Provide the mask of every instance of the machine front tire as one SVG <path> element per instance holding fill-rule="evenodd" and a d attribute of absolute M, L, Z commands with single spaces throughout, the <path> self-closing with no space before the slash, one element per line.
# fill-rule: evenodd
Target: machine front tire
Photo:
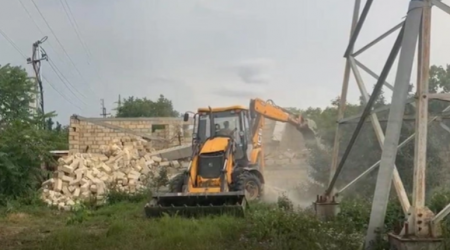
<path fill-rule="evenodd" d="M 169 192 L 174 192 L 178 193 L 179 192 L 183 192 L 186 178 L 186 172 L 185 174 L 184 172 L 177 175 L 170 181 L 169 186 Z"/>
<path fill-rule="evenodd" d="M 245 191 L 245 195 L 247 200 L 249 201 L 258 200 L 261 198 L 262 194 L 262 186 L 260 181 L 258 177 L 255 175 L 247 171 L 243 171 L 238 177 L 238 179 L 236 183 L 236 190 L 241 191 Z"/>

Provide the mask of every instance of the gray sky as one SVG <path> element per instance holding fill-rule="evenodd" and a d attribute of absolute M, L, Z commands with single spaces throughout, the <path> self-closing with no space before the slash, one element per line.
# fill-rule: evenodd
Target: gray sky
<path fill-rule="evenodd" d="M 344 65 L 343 55 L 348 41 L 353 4 L 351 0 L 302 1 L 296 0 L 273 1 L 251 0 L 168 0 L 162 1 L 120 0 L 33 0 L 36 4 L 75 65 L 75 69 L 33 4 L 31 0 L 21 0 L 31 15 L 31 20 L 19 0 L 0 0 L 0 28 L 28 58 L 31 54 L 31 44 L 45 35 L 49 38 L 43 45 L 52 61 L 62 73 L 84 96 L 73 90 L 74 94 L 59 79 L 46 61 L 43 65 L 43 74 L 66 99 L 62 97 L 44 80 L 46 111 L 56 110 L 60 122 L 67 123 L 70 115 L 74 113 L 89 117 L 100 116 L 100 98 L 104 98 L 108 111 L 115 107 L 119 94 L 123 97 L 133 96 L 155 99 L 162 93 L 172 101 L 178 111 L 195 110 L 198 106 L 248 105 L 249 97 L 271 98 L 279 105 L 303 108 L 327 106 L 331 100 L 340 94 Z M 356 46 L 359 48 L 400 22 L 406 13 L 409 0 L 376 0 Z M 449 51 L 450 35 L 447 28 L 450 23 L 450 17 L 435 7 L 433 20 L 431 61 L 434 65 L 450 63 Z M 380 72 L 395 38 L 396 33 L 360 56 L 360 60 L 376 72 Z M 31 74 L 31 68 L 22 57 L 4 38 L 0 36 L 0 64 L 23 65 Z M 60 2 L 68 2 L 79 29 L 80 35 L 92 57 L 88 57 Z M 355 103 L 359 96 L 358 89 L 352 80 L 349 100 Z M 375 80 L 363 74 L 369 92 Z M 78 105 L 80 109 L 69 103 L 67 99 Z M 37 24 L 42 33 L 36 27 L 32 20 Z M 391 73 L 389 80 L 396 76 Z"/>

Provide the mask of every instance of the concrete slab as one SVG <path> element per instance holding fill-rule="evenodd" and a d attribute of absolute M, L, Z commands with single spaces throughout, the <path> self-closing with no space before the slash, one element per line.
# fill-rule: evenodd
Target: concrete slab
<path fill-rule="evenodd" d="M 191 157 L 192 153 L 192 146 L 193 145 L 189 144 L 187 145 L 183 145 L 170 148 L 161 150 L 151 153 L 150 152 L 150 156 L 156 156 L 170 160 L 176 160 Z"/>
<path fill-rule="evenodd" d="M 285 130 L 286 124 L 287 123 L 280 122 L 276 122 L 275 125 L 272 135 L 272 141 L 282 142 L 281 141 Z"/>

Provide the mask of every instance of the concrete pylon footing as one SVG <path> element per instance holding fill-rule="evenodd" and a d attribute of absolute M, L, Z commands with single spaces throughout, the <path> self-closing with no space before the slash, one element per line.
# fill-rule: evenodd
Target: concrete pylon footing
<path fill-rule="evenodd" d="M 389 242 L 391 246 L 391 249 L 398 250 L 435 250 L 442 249 L 442 239 L 440 238 L 420 238 L 412 237 L 404 238 L 398 235 L 389 232 L 388 236 Z"/>
<path fill-rule="evenodd" d="M 326 221 L 332 219 L 336 217 L 340 210 L 339 205 L 339 203 L 335 202 L 313 202 L 317 218 L 323 221 Z"/>

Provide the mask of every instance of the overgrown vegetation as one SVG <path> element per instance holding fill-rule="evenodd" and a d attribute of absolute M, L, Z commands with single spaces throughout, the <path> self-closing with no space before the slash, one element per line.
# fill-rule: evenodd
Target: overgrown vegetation
<path fill-rule="evenodd" d="M 58 145 L 60 137 L 51 130 L 41 129 L 45 126 L 43 121 L 52 117 L 54 113 L 43 114 L 38 110 L 32 111 L 29 104 L 34 101 L 33 96 L 35 92 L 34 83 L 29 79 L 25 70 L 19 67 L 14 67 L 7 65 L 0 68 L 0 176 L 0 205 L 6 205 L 7 201 L 33 196 L 40 185 L 43 178 L 43 173 L 40 167 L 41 163 L 46 163 L 51 162 L 49 151 Z"/>
<path fill-rule="evenodd" d="M 131 249 L 247 249 L 304 249 L 300 247 L 311 249 L 358 249 L 363 233 L 338 220 L 330 222 L 321 222 L 315 219 L 311 211 L 294 209 L 289 206 L 278 205 L 252 204 L 245 218 L 238 218 L 225 215 L 217 217 L 207 217 L 199 220 L 176 217 L 164 217 L 160 219 L 144 219 L 143 208 L 148 196 L 128 198 L 123 193 L 120 197 L 115 193 L 110 193 L 108 199 L 110 205 L 97 208 L 88 205 L 82 204 L 74 208 L 72 212 L 66 213 L 42 206 L 25 206 L 9 211 L 3 211 L 4 216 L 0 218 L 0 232 L 19 227 L 15 234 L 5 238 L 3 249 Z"/>
<path fill-rule="evenodd" d="M 354 199 L 345 199 L 341 206 L 342 211 L 334 221 L 323 222 L 316 219 L 312 210 L 295 208 L 287 197 L 282 197 L 277 204 L 251 204 L 245 218 L 226 216 L 206 217 L 199 220 L 177 217 L 165 217 L 158 219 L 149 219 L 144 217 L 143 208 L 150 194 L 145 192 L 132 196 L 111 192 L 108 198 L 108 205 L 100 207 L 84 204 L 77 205 L 71 212 L 62 212 L 39 204 L 25 205 L 7 210 L 1 210 L 0 223 L 0 232 L 11 232 L 10 236 L 0 234 L 3 244 L 2 249 L 109 249 L 220 249 L 269 249 L 273 250 L 296 249 L 330 249 L 358 249 L 365 234 L 370 212 L 370 200 Z M 401 214 L 399 205 L 394 202 L 389 205 L 386 221 L 386 231 L 395 229 L 395 221 Z M 386 249 L 383 241 L 379 241 L 376 249 Z"/>

